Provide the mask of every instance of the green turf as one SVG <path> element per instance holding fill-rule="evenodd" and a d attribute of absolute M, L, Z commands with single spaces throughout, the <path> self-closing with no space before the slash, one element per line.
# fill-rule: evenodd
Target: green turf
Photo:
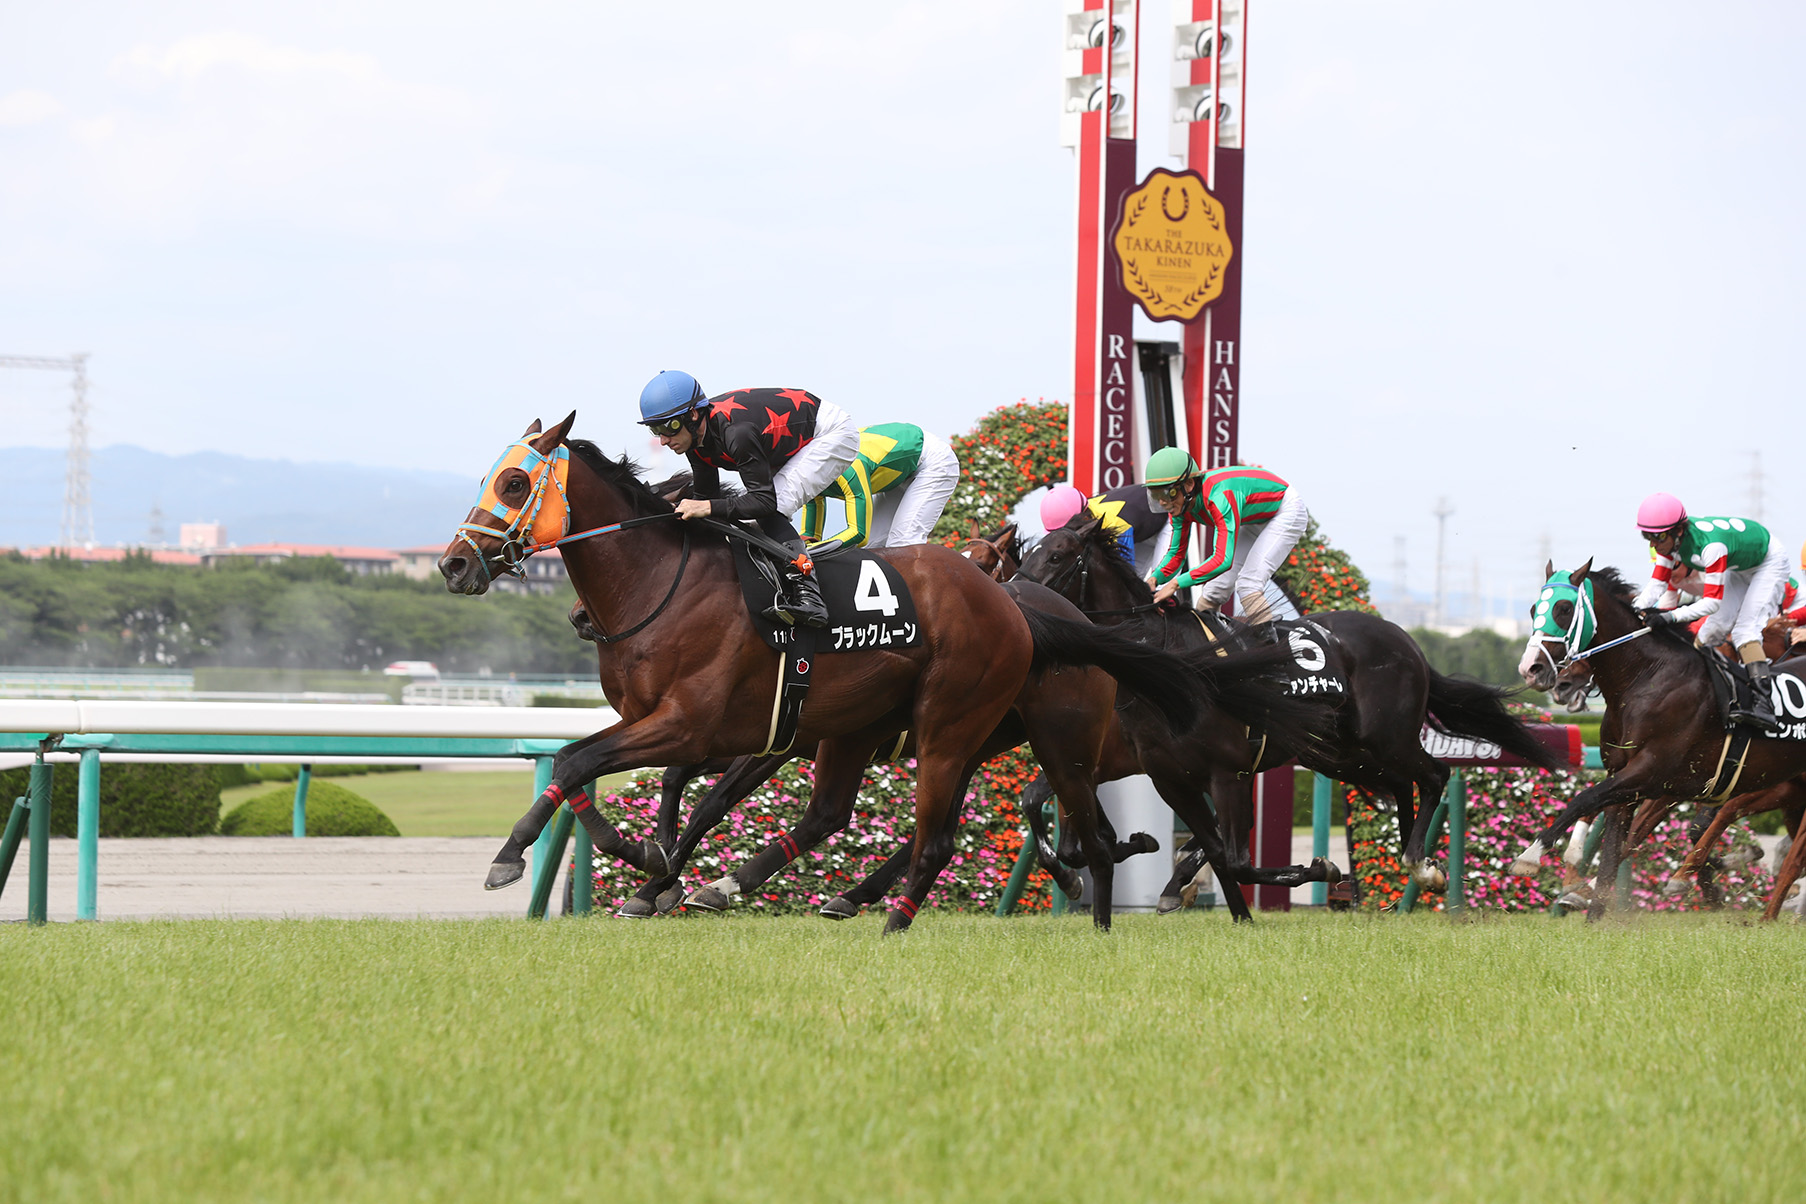
<path fill-rule="evenodd" d="M 877 916 L 838 926 L 810 918 L 692 917 L 646 922 L 215 922 L 7 927 L 0 935 L 0 1200 L 262 1200 L 927 1201 L 1606 1201 L 1794 1199 L 1806 1175 L 1806 1076 L 1795 1048 L 1806 982 L 1800 930 L 1724 918 L 1652 917 L 1630 926 L 1526 917 L 1456 926 L 1441 917 L 1292 916 L 1232 930 L 1220 914 L 1127 918 L 1102 938 L 1080 917 L 1006 920 L 925 914 L 906 938 L 879 939 Z"/>
<path fill-rule="evenodd" d="M 476 772 L 435 772 L 407 771 L 317 779 L 336 783 L 371 801 L 395 823 L 402 836 L 506 836 L 532 800 L 534 776 L 531 772 L 512 771 Z M 222 790 L 222 816 L 243 801 L 273 789 L 270 782 Z M 625 781 L 630 774 L 609 781 Z"/>

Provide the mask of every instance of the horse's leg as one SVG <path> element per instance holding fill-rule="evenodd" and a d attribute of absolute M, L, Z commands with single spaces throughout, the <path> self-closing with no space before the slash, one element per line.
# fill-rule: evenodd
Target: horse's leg
<path fill-rule="evenodd" d="M 1787 896 L 1788 889 L 1800 876 L 1802 865 L 1806 860 L 1806 822 L 1802 822 L 1801 813 L 1797 810 L 1792 816 L 1792 840 L 1786 857 L 1777 872 L 1774 885 L 1764 911 L 1763 921 L 1772 921 L 1776 919 Z"/>
<path fill-rule="evenodd" d="M 683 796 L 689 785 L 698 777 L 711 773 L 719 774 L 730 768 L 734 762 L 713 759 L 679 766 L 667 767 L 661 778 L 661 797 L 657 817 L 656 831 L 659 842 L 668 849 L 673 847 L 678 837 L 678 817 Z"/>
<path fill-rule="evenodd" d="M 1185 892 L 1190 889 L 1207 862 L 1201 843 L 1194 834 L 1178 850 L 1179 856 L 1175 858 L 1174 869 L 1162 891 L 1156 906 L 1156 914 L 1169 914 L 1190 905 L 1190 901 L 1185 896 Z M 1196 890 L 1192 890 L 1192 899 L 1195 899 Z"/>
<path fill-rule="evenodd" d="M 1108 932 L 1112 919 L 1114 856 L 1113 830 L 1108 838 L 1105 834 L 1107 825 L 1093 787 L 1085 774 L 1073 771 L 1068 762 L 1059 759 L 1059 750 L 1055 748 L 1036 748 L 1036 756 L 1045 763 L 1052 757 L 1055 768 L 1048 770 L 1062 809 L 1064 825 L 1076 833 L 1092 877 L 1093 909 L 1094 926 Z"/>
<path fill-rule="evenodd" d="M 1625 846 L 1632 809 L 1625 804 L 1614 804 L 1604 820 L 1606 826 L 1600 850 L 1599 867 L 1593 899 L 1588 908 L 1588 921 L 1597 921 L 1613 903 L 1618 870 L 1625 852 Z"/>
<path fill-rule="evenodd" d="M 884 933 L 889 934 L 907 929 L 950 858 L 963 800 L 948 781 L 947 767 L 938 761 L 925 761 L 918 756 L 916 826 L 906 889 L 888 913 Z M 963 786 L 977 767 L 976 763 L 960 773 L 959 785 Z"/>
<path fill-rule="evenodd" d="M 1697 880 L 1705 908 L 1714 911 L 1722 909 L 1724 900 L 1723 891 L 1716 882 L 1716 872 L 1722 865 L 1717 859 L 1709 856 L 1698 869 Z M 1710 819 L 1708 823 L 1706 812 L 1697 814 L 1689 827 L 1689 835 L 1697 846 L 1703 843 L 1703 836 L 1707 829 L 1718 821 L 1722 812 L 1732 809 L 1729 804 L 1709 809 Z"/>
<path fill-rule="evenodd" d="M 1511 864 L 1510 873 L 1519 876 L 1536 876 L 1545 852 L 1579 819 L 1589 818 L 1618 803 L 1633 803 L 1643 798 L 1666 793 L 1659 778 L 1666 776 L 1658 760 L 1639 751 L 1628 766 L 1608 779 L 1585 788 L 1542 830 Z"/>
<path fill-rule="evenodd" d="M 817 747 L 814 786 L 808 806 L 796 825 L 728 874 L 686 895 L 684 905 L 705 911 L 725 910 L 736 896 L 758 888 L 794 860 L 848 824 L 865 769 L 876 749 L 878 737 L 863 733 L 858 736 L 842 736 L 822 740 Z"/>
<path fill-rule="evenodd" d="M 767 757 L 742 756 L 728 763 L 719 778 L 698 803 L 674 844 L 665 846 L 669 852 L 670 872 L 643 884 L 632 898 L 625 902 L 616 915 L 635 917 L 669 913 L 682 902 L 682 872 L 702 839 L 717 826 L 725 815 L 770 778 L 793 757 L 788 754 L 775 754 Z"/>
<path fill-rule="evenodd" d="M 1447 875 L 1432 864 L 1430 850 L 1425 848 L 1435 808 L 1445 794 L 1450 773 L 1448 768 L 1423 752 L 1421 745 L 1415 745 L 1415 763 L 1404 797 L 1408 798 L 1412 787 L 1416 789 L 1418 802 L 1408 834 L 1401 826 L 1404 863 L 1415 875 L 1421 889 L 1435 889 L 1447 884 Z"/>
<path fill-rule="evenodd" d="M 913 840 L 904 842 L 881 866 L 852 888 L 828 900 L 819 911 L 820 915 L 833 919 L 853 918 L 863 908 L 883 899 L 907 868 L 913 854 Z"/>
<path fill-rule="evenodd" d="M 1233 770 L 1211 769 L 1213 793 L 1209 804 L 1200 797 L 1185 771 L 1156 765 L 1150 775 L 1158 792 L 1190 830 L 1223 890 L 1225 904 L 1236 922 L 1252 921 L 1252 913 L 1236 882 L 1230 854 L 1225 846 L 1218 815 L 1212 811 L 1211 803 L 1221 807 L 1217 791 L 1230 792 L 1240 785 Z M 1195 868 L 1179 887 L 1181 894 L 1197 872 Z"/>
<path fill-rule="evenodd" d="M 1051 838 L 1045 805 L 1053 796 L 1053 790 L 1046 775 L 1043 771 L 1025 788 L 1020 801 L 1020 808 L 1029 825 L 1039 864 L 1052 877 L 1057 888 L 1071 898 L 1077 899 L 1082 892 L 1083 882 L 1076 870 L 1064 863 Z"/>
<path fill-rule="evenodd" d="M 616 773 L 656 765 L 678 764 L 700 759 L 693 726 L 674 704 L 633 721 L 623 721 L 561 749 L 554 757 L 552 782 L 515 825 L 487 874 L 485 889 L 498 889 L 519 880 L 525 873 L 523 851 L 535 841 L 560 804 L 569 800 L 578 819 L 583 823 L 597 849 L 648 873 L 665 874 L 668 863 L 663 847 L 653 840 L 628 841 L 601 815 L 584 792 L 585 783 Z"/>

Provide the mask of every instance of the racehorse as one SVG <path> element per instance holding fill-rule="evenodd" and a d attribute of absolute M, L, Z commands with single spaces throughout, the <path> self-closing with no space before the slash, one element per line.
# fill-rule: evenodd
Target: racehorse
<path fill-rule="evenodd" d="M 1064 779 L 1080 805 L 1095 805 L 1094 785 L 1141 772 L 1115 721 L 1116 687 L 1105 674 L 1030 675 L 1012 712 L 985 743 L 979 759 L 987 759 L 1027 740 L 1033 748 L 1058 748 L 1057 761 L 1044 772 Z M 661 808 L 661 834 L 674 820 L 683 785 L 702 772 L 722 772 L 722 777 L 704 794 L 675 843 L 664 839 L 676 866 L 684 865 L 701 839 L 730 809 L 792 757 L 788 754 L 673 768 L 666 773 Z M 1316 704 L 1274 696 L 1273 668 L 1284 660 L 1267 648 L 1257 657 L 1242 655 L 1233 663 L 1213 659 L 1220 705 L 1301 736 L 1315 720 Z M 716 883 L 685 895 L 675 874 L 645 883 L 617 914 L 643 917 L 673 910 L 679 903 L 704 910 L 723 910 L 731 901 Z M 906 864 L 907 846 L 862 882 L 825 902 L 819 913 L 830 918 L 848 918 L 882 898 Z M 1083 620 L 1071 603 L 1036 584 L 1023 582 L 1004 587 L 1023 605 L 1058 616 Z M 1158 851 L 1158 842 L 1142 832 L 1119 844 L 1101 811 L 1097 820 L 1114 864 L 1133 854 Z M 1037 805 L 1037 852 L 1069 896 L 1079 894 L 1079 881 L 1046 847 L 1044 821 Z M 1206 855 L 1219 874 L 1227 871 L 1227 859 L 1219 841 L 1211 841 Z M 888 759 L 908 758 L 913 752 L 906 732 L 901 743 L 883 743 Z M 740 890 L 754 889 L 743 866 L 733 874 Z M 1094 723 L 1107 728 L 1100 756 L 1095 753 Z M 1078 722 L 1087 738 L 1074 740 L 1068 731 Z M 1250 919 L 1245 906 L 1230 906 L 1237 919 Z M 1075 797 L 1061 792 L 1062 809 L 1069 810 Z"/>
<path fill-rule="evenodd" d="M 1550 690 L 1565 665 L 1585 658 L 1607 705 L 1599 731 L 1606 779 L 1581 791 L 1512 863 L 1514 874 L 1535 874 L 1545 851 L 1575 823 L 1615 806 L 1620 809 L 1608 819 L 1601 849 L 1600 888 L 1590 915 L 1601 913 L 1626 845 L 1631 811 L 1647 800 L 1708 798 L 1736 733 L 1727 732 L 1720 715 L 1710 666 L 1687 634 L 1671 626 L 1648 628 L 1630 603 L 1636 591 L 1611 568 L 1593 569 L 1590 561 L 1566 575 L 1548 565 L 1548 579 L 1531 612 L 1537 629 L 1529 639 L 1519 673 L 1532 688 Z M 1742 765 L 1718 797 L 1737 787 L 1746 793 L 1763 791 L 1806 771 L 1806 742 L 1753 736 Z M 1776 679 L 1797 677 L 1790 661 L 1776 665 Z M 1778 905 L 1771 899 L 1770 919 Z"/>
<path fill-rule="evenodd" d="M 1322 696 L 1335 708 L 1321 728 L 1303 741 L 1267 738 L 1258 745 L 1225 714 L 1207 711 L 1187 738 L 1170 748 L 1160 747 L 1158 737 L 1133 731 L 1137 746 L 1167 771 L 1207 781 L 1237 882 L 1288 885 L 1327 879 L 1319 867 L 1262 868 L 1252 865 L 1247 852 L 1252 817 L 1251 774 L 1294 760 L 1333 779 L 1394 800 L 1407 864 L 1426 886 L 1438 876 L 1424 854 L 1430 815 L 1446 784 L 1450 771 L 1424 751 L 1420 734 L 1426 722 L 1441 732 L 1487 740 L 1536 765 L 1553 766 L 1554 758 L 1503 705 L 1506 690 L 1447 677 L 1432 670 L 1410 636 L 1384 619 L 1354 611 L 1315 613 L 1287 638 L 1300 662 L 1333 669 L 1346 684 L 1346 694 Z M 1198 612 L 1154 606 L 1150 589 L 1118 552 L 1116 542 L 1098 520 L 1080 514 L 1065 527 L 1047 534 L 1023 562 L 1018 576 L 1043 582 L 1075 603 L 1084 613 L 1152 646 L 1203 649 L 1221 646 L 1223 639 Z M 1170 887 L 1174 894 L 1198 867 L 1182 862 Z"/>
<path fill-rule="evenodd" d="M 451 592 L 480 595 L 497 572 L 516 572 L 531 552 L 557 546 L 597 634 L 600 682 L 621 721 L 560 751 L 554 759 L 552 783 L 516 824 L 488 872 L 487 888 L 509 885 L 524 874 L 523 852 L 567 798 L 599 849 L 651 875 L 668 874 L 669 859 L 656 841 L 628 841 L 595 810 L 582 784 L 615 772 L 757 752 L 768 747 L 781 658 L 756 633 L 746 610 L 729 546 L 721 533 L 676 519 L 671 504 L 640 480 L 634 463 L 610 459 L 588 442 L 568 439 L 575 413 L 547 432 L 536 421 L 486 475 L 481 497 L 438 564 Z M 952 851 L 957 787 L 976 766 L 974 759 L 1039 664 L 1128 663 L 1127 645 L 1101 638 L 1096 628 L 1024 610 L 962 556 L 935 544 L 881 552 L 914 598 L 920 630 L 918 645 L 819 654 L 794 746 L 816 746 L 816 785 L 803 820 L 749 864 L 765 877 L 828 834 L 834 817 L 849 810 L 866 766 L 884 738 L 907 726 L 917 740 L 916 827 L 906 891 L 887 917 L 886 932 L 907 928 Z M 1091 810 L 1075 804 L 1070 819 L 1099 889 L 1093 917 L 1108 927 L 1111 863 Z M 1155 690 L 1170 713 L 1183 717 L 1209 695 L 1209 677 L 1188 674 L 1193 690 L 1177 695 L 1167 683 Z"/>

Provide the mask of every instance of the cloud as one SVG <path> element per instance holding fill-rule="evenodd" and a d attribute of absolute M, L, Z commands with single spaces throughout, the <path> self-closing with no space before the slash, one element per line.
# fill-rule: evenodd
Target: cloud
<path fill-rule="evenodd" d="M 43 92 L 24 88 L 0 97 L 0 126 L 25 126 L 37 124 L 60 115 L 65 111 L 62 104 L 53 97 Z"/>

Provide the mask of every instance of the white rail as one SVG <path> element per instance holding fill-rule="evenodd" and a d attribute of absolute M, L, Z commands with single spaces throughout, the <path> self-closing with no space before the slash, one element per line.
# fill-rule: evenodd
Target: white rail
<path fill-rule="evenodd" d="M 234 704 L 197 702 L 93 700 L 0 700 L 0 732 L 72 735 L 113 734 L 292 736 L 375 736 L 437 738 L 574 739 L 585 737 L 614 723 L 617 716 L 608 708 L 412 706 L 403 707 L 323 704 Z"/>

